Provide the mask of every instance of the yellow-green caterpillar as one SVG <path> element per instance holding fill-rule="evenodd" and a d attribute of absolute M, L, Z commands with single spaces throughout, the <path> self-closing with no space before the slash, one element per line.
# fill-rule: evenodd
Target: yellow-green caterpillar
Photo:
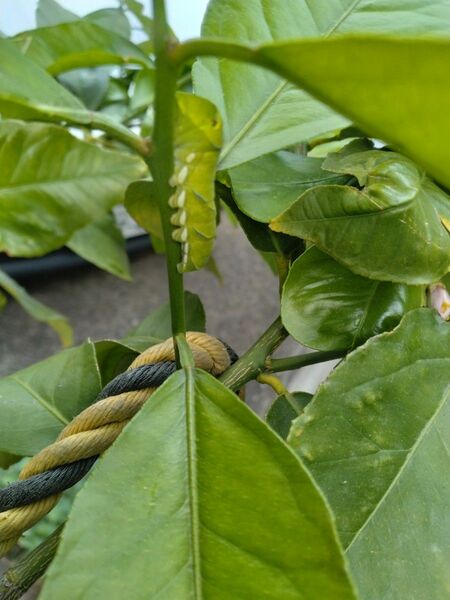
<path fill-rule="evenodd" d="M 178 266 L 180 272 L 193 271 L 201 268 L 207 263 L 213 248 L 216 230 L 216 208 L 214 200 L 214 181 L 219 153 L 222 141 L 222 126 L 220 117 L 216 108 L 212 103 L 200 97 L 184 93 L 177 93 L 177 111 L 174 136 L 175 148 L 174 157 L 175 161 L 174 172 L 169 183 L 176 189 L 169 200 L 170 207 L 177 209 L 170 219 L 175 228 L 172 234 L 173 239 L 182 244 L 182 259 Z"/>

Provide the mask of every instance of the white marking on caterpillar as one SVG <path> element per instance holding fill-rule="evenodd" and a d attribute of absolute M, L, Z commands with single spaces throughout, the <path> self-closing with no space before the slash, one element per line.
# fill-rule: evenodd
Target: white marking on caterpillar
<path fill-rule="evenodd" d="M 171 223 L 174 225 L 180 226 L 184 226 L 186 224 L 187 218 L 187 212 L 183 210 L 180 210 L 172 215 L 170 219 Z"/>
<path fill-rule="evenodd" d="M 177 208 L 178 206 L 177 201 L 178 203 L 178 199 L 176 194 L 174 194 L 170 196 L 168 202 L 170 207 L 173 208 Z"/>
<path fill-rule="evenodd" d="M 184 210 L 182 210 L 178 212 L 179 218 L 179 223 L 182 227 L 183 226 L 186 224 L 187 218 L 187 212 Z"/>
<path fill-rule="evenodd" d="M 173 174 L 169 179 L 169 185 L 172 187 L 176 187 L 177 183 L 177 180 L 175 174 Z"/>
<path fill-rule="evenodd" d="M 190 152 L 186 158 L 186 163 L 190 164 L 192 162 L 195 160 L 196 154 L 193 152 Z"/>
<path fill-rule="evenodd" d="M 179 172 L 176 180 L 178 185 L 182 185 L 186 180 L 188 176 L 188 166 L 186 165 L 184 165 Z"/>
<path fill-rule="evenodd" d="M 178 202 L 177 206 L 180 208 L 183 208 L 185 204 L 186 198 L 186 192 L 184 189 L 179 193 L 178 198 Z"/>

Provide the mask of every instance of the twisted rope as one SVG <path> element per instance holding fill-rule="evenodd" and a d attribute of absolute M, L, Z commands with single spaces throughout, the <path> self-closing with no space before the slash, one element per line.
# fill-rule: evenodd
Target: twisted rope
<path fill-rule="evenodd" d="M 15 545 L 21 534 L 45 516 L 58 502 L 61 492 L 75 484 L 86 475 L 98 457 L 112 444 L 129 421 L 140 409 L 153 392 L 175 371 L 175 352 L 172 339 L 149 348 L 135 358 L 126 372 L 119 375 L 105 386 L 95 402 L 79 414 L 63 429 L 54 443 L 42 450 L 27 463 L 19 475 L 20 480 L 0 490 L 0 557 L 4 555 Z M 204 333 L 188 332 L 186 337 L 194 358 L 195 365 L 216 376 L 224 372 L 237 357 L 226 344 Z"/>

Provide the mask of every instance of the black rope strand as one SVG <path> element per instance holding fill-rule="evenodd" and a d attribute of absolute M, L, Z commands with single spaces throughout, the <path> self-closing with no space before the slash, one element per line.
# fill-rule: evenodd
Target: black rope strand
<path fill-rule="evenodd" d="M 0 490 L 0 513 L 13 508 L 23 506 L 62 492 L 79 482 L 89 471 L 99 455 L 89 458 L 59 466 L 35 475 L 29 478 L 17 481 Z M 127 392 L 161 385 L 176 369 L 176 363 L 169 361 L 163 361 L 154 364 L 144 365 L 120 374 L 108 383 L 99 394 L 95 401 L 101 400 L 105 398 Z"/>
<path fill-rule="evenodd" d="M 94 456 L 92 457 L 56 467 L 55 468 L 33 476 L 25 480 L 20 480 L 12 483 L 0 491 L 0 513 L 10 509 L 28 504 L 58 493 L 78 483 L 89 471 L 98 457 Z"/>
<path fill-rule="evenodd" d="M 11 509 L 29 504 L 62 492 L 79 482 L 89 471 L 97 460 L 98 455 L 60 466 L 32 476 L 26 479 L 17 481 L 0 490 L 0 513 Z M 97 396 L 96 401 L 124 393 L 152 387 L 159 387 L 177 369 L 174 361 L 162 361 L 148 365 L 144 365 L 120 374 L 110 381 Z M 237 354 L 226 343 L 222 342 L 227 349 L 232 365 L 238 358 Z"/>

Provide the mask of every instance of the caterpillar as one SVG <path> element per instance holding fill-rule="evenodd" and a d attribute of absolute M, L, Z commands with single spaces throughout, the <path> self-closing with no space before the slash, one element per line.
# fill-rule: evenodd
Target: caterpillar
<path fill-rule="evenodd" d="M 214 199 L 214 180 L 222 139 L 222 123 L 216 107 L 206 99 L 182 92 L 176 94 L 177 109 L 176 113 L 174 137 L 175 146 L 174 157 L 174 172 L 169 182 L 174 191 L 169 200 L 169 204 L 175 211 L 170 219 L 174 228 L 172 235 L 173 239 L 181 244 L 182 257 L 177 269 L 182 273 L 199 269 L 207 263 L 213 248 L 216 232 L 216 207 Z"/>

